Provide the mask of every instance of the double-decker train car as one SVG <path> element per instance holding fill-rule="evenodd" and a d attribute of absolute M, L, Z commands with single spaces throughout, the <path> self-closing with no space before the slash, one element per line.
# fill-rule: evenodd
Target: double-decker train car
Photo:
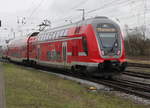
<path fill-rule="evenodd" d="M 96 18 L 92 18 L 72 24 L 64 26 L 48 29 L 41 32 L 37 35 L 31 36 L 25 39 L 24 38 L 22 43 L 21 41 L 16 41 L 17 47 L 14 48 L 15 45 L 10 45 L 9 47 L 11 51 L 9 51 L 9 58 L 15 60 L 16 59 L 17 61 L 21 60 L 20 62 L 24 61 L 45 66 L 59 68 L 63 69 L 70 70 L 75 73 L 78 72 L 82 72 L 94 75 L 103 76 L 110 76 L 118 74 L 124 71 L 126 67 L 127 61 L 126 63 L 125 56 L 124 42 L 123 40 L 122 33 L 119 26 L 113 21 L 106 17 L 94 17 Z M 13 55 L 12 52 L 16 52 Z M 15 54 L 15 59 L 13 57 Z M 19 43 L 21 42 L 21 46 Z"/>
<path fill-rule="evenodd" d="M 27 63 L 27 62 L 31 63 L 33 62 L 32 59 L 35 55 L 35 46 L 34 48 L 32 42 L 33 44 L 35 40 L 36 42 L 36 36 L 37 36 L 39 32 L 35 32 L 31 34 L 28 34 L 28 35 L 24 37 L 20 37 L 18 40 L 18 38 L 11 41 L 8 45 L 7 58 L 12 61 L 19 62 Z M 30 58 L 32 60 L 29 60 L 29 56 Z"/>

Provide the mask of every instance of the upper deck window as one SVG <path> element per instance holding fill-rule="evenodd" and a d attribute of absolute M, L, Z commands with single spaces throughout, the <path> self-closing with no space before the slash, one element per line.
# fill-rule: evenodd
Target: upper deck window
<path fill-rule="evenodd" d="M 67 36 L 68 31 L 67 28 L 64 32 L 64 36 Z"/>

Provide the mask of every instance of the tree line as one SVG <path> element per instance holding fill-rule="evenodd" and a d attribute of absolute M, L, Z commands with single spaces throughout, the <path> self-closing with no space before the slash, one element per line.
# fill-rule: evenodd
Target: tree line
<path fill-rule="evenodd" d="M 150 32 L 147 31 L 147 33 L 145 28 L 144 26 L 138 27 L 132 28 L 134 29 L 129 29 L 128 26 L 125 26 L 126 35 L 125 40 L 125 47 L 127 56 L 134 56 L 132 57 L 137 56 L 150 56 L 150 38 L 148 38 L 148 35 L 150 35 Z"/>

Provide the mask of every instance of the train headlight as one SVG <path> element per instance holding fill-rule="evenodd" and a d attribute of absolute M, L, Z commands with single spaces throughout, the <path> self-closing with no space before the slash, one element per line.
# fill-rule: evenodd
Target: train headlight
<path fill-rule="evenodd" d="M 101 51 L 101 53 L 104 57 L 104 51 Z"/>
<path fill-rule="evenodd" d="M 117 55 L 120 55 L 121 51 L 119 50 L 118 49 Z"/>

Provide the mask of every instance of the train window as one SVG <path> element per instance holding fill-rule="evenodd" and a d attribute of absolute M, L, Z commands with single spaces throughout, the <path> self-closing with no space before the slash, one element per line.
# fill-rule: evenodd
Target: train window
<path fill-rule="evenodd" d="M 50 40 L 52 36 L 52 32 L 51 34 L 50 32 L 49 38 Z"/>
<path fill-rule="evenodd" d="M 41 42 L 43 36 L 41 36 L 40 39 Z"/>
<path fill-rule="evenodd" d="M 64 31 L 66 30 L 62 30 L 60 36 L 60 37 L 64 35 Z"/>
<path fill-rule="evenodd" d="M 50 36 L 53 34 L 50 32 L 49 35 Z"/>
<path fill-rule="evenodd" d="M 51 34 L 51 38 L 54 34 L 54 33 L 53 31 Z"/>
<path fill-rule="evenodd" d="M 61 58 L 60 52 L 58 50 L 57 52 L 57 60 L 60 60 Z"/>
<path fill-rule="evenodd" d="M 88 55 L 88 50 L 86 37 L 82 37 L 82 43 L 84 52 Z"/>
<path fill-rule="evenodd" d="M 62 36 L 62 31 L 63 30 L 59 31 L 59 33 L 58 38 Z"/>
<path fill-rule="evenodd" d="M 55 35 L 55 31 L 51 37 L 52 40 Z"/>
<path fill-rule="evenodd" d="M 57 38 L 59 34 L 59 31 L 58 30 L 54 39 L 58 39 Z"/>
<path fill-rule="evenodd" d="M 54 40 L 57 35 L 57 32 L 56 32 L 53 38 Z"/>
<path fill-rule="evenodd" d="M 54 34 L 55 33 L 51 33 L 51 36 L 50 34 L 49 39 L 53 39 L 52 38 Z"/>
<path fill-rule="evenodd" d="M 43 40 L 45 40 L 45 33 L 42 39 Z"/>
<path fill-rule="evenodd" d="M 48 39 L 50 40 L 52 36 L 53 35 L 49 35 Z"/>
<path fill-rule="evenodd" d="M 61 32 L 57 31 L 57 35 L 56 35 L 55 39 L 57 39 L 60 33 Z"/>
<path fill-rule="evenodd" d="M 49 39 L 52 39 L 52 37 L 54 33 L 52 32 L 50 36 L 49 35 Z"/>
<path fill-rule="evenodd" d="M 48 40 L 48 35 L 46 35 L 45 40 Z"/>
<path fill-rule="evenodd" d="M 56 36 L 57 40 L 59 36 L 60 38 L 61 31 L 58 31 L 57 38 Z"/>
<path fill-rule="evenodd" d="M 41 34 L 39 37 L 39 40 L 41 40 Z"/>
<path fill-rule="evenodd" d="M 65 30 L 62 30 L 61 38 L 63 35 L 64 37 Z"/>
<path fill-rule="evenodd" d="M 49 40 L 51 36 L 51 31 L 48 36 L 48 40 Z"/>
<path fill-rule="evenodd" d="M 48 33 L 47 40 L 49 40 L 50 33 Z"/>
<path fill-rule="evenodd" d="M 50 60 L 52 59 L 51 55 L 51 51 L 48 51 L 47 54 L 47 59 Z"/>
<path fill-rule="evenodd" d="M 38 40 L 40 41 L 41 40 L 41 36 L 42 35 L 38 36 Z"/>
<path fill-rule="evenodd" d="M 39 42 L 39 37 L 40 39 L 39 35 L 37 39 Z"/>
<path fill-rule="evenodd" d="M 77 27 L 76 28 L 74 34 L 79 34 L 81 27 L 81 26 Z"/>
<path fill-rule="evenodd" d="M 67 36 L 68 30 L 67 32 L 67 28 L 64 32 L 64 36 Z"/>
<path fill-rule="evenodd" d="M 46 40 L 46 33 L 45 35 L 43 40 Z"/>
<path fill-rule="evenodd" d="M 44 34 L 42 37 L 42 42 L 44 39 Z"/>

